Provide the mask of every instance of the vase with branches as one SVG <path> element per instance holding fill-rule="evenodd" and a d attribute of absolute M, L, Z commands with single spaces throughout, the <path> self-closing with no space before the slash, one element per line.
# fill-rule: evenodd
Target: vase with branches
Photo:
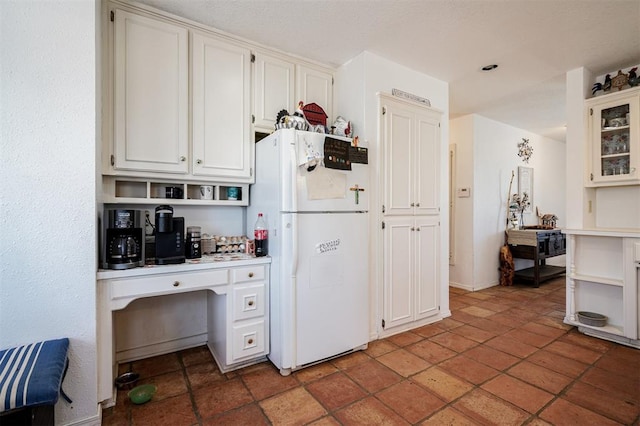
<path fill-rule="evenodd" d="M 523 192 L 522 195 L 517 193 L 513 194 L 511 198 L 510 208 L 511 216 L 512 224 L 516 219 L 518 222 L 519 229 L 524 229 L 523 213 L 531 204 L 529 200 L 529 196 L 527 192 Z"/>

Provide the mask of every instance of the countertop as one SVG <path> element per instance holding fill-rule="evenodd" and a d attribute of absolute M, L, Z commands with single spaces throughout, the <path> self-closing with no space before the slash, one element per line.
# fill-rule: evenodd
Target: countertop
<path fill-rule="evenodd" d="M 226 254 L 204 255 L 199 259 L 187 259 L 183 264 L 165 265 L 144 265 L 146 266 L 122 270 L 100 269 L 97 273 L 97 280 L 124 278 L 169 273 L 190 272 L 207 269 L 238 267 L 250 265 L 263 264 L 271 263 L 271 257 L 267 256 L 263 257 L 256 257 L 252 255 L 241 253 L 236 254 Z"/>
<path fill-rule="evenodd" d="M 581 229 L 563 229 L 562 232 L 569 235 L 603 236 L 620 237 L 640 238 L 640 229 L 636 229 L 630 228 L 631 229 L 617 228 L 585 228 Z"/>

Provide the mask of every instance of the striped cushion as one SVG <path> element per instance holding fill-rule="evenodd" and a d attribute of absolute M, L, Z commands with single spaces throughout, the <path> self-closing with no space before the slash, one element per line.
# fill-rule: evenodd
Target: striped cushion
<path fill-rule="evenodd" d="M 67 352 L 69 344 L 69 338 L 65 338 L 35 343 L 0 351 L 0 412 L 26 406 L 56 404 L 67 361 Z"/>

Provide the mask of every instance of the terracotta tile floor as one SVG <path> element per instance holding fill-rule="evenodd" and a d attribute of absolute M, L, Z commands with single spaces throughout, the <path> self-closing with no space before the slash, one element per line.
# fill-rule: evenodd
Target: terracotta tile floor
<path fill-rule="evenodd" d="M 130 368 L 143 376 L 141 383 L 155 383 L 159 391 L 149 403 L 135 407 L 120 391 L 115 407 L 103 411 L 103 425 L 339 425 L 475 425 L 640 425 L 640 350 L 585 336 L 563 323 L 565 280 L 561 278 L 541 284 L 540 289 L 526 286 L 496 287 L 473 293 L 451 288 L 450 297 L 453 315 L 445 320 L 371 343 L 368 349 L 283 376 L 268 362 L 221 375 L 205 346 L 120 365 L 121 372 Z"/>

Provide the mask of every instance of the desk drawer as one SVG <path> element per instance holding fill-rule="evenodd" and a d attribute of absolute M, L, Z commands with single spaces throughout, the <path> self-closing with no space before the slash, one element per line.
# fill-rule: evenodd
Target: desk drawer
<path fill-rule="evenodd" d="M 134 296 L 138 296 L 142 297 L 176 293 L 186 291 L 190 291 L 215 285 L 225 285 L 229 282 L 228 269 L 220 269 L 197 272 L 158 275 L 117 280 L 110 280 L 111 290 L 111 299 L 128 298 Z"/>
<path fill-rule="evenodd" d="M 266 337 L 265 324 L 263 320 L 247 324 L 233 327 L 232 335 L 232 358 L 233 362 L 247 357 L 254 356 L 264 353 L 266 349 L 265 341 Z"/>
<path fill-rule="evenodd" d="M 263 281 L 265 277 L 265 267 L 262 265 L 254 265 L 256 266 L 241 267 L 232 269 L 232 283 L 248 282 L 259 281 Z"/>
<path fill-rule="evenodd" d="M 233 288 L 232 292 L 233 296 L 233 320 L 235 321 L 264 316 L 266 300 L 265 299 L 265 286 L 263 282 L 250 285 L 242 286 Z"/>

